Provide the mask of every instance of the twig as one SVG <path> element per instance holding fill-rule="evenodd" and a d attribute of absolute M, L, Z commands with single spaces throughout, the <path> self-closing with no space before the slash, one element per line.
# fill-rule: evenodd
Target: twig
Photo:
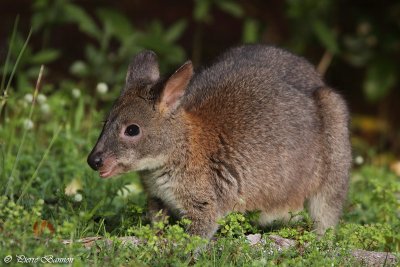
<path fill-rule="evenodd" d="M 317 71 L 323 76 L 324 76 L 331 63 L 333 58 L 333 54 L 327 50 L 326 50 L 321 59 L 317 67 Z"/>

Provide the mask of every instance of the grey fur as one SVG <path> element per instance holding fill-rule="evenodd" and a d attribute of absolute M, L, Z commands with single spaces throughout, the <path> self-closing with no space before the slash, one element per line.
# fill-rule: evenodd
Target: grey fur
<path fill-rule="evenodd" d="M 338 221 L 346 195 L 351 159 L 348 124 L 349 116 L 346 104 L 341 96 L 326 85 L 312 66 L 305 60 L 281 49 L 259 45 L 237 47 L 229 50 L 212 65 L 195 74 L 187 67 L 184 74 L 177 73 L 166 81 L 159 80 L 148 83 L 127 83 L 126 88 L 114 105 L 100 137 L 88 160 L 92 164 L 94 156 L 101 157 L 115 169 L 114 173 L 138 170 L 149 199 L 149 214 L 154 215 L 160 209 L 191 219 L 192 223 L 188 230 L 192 234 L 210 238 L 217 229 L 217 219 L 232 211 L 247 211 L 258 210 L 262 212 L 260 222 L 264 224 L 276 219 L 287 218 L 289 212 L 301 210 L 307 199 L 317 233 L 323 234 L 327 228 L 335 226 Z M 185 91 L 172 112 L 166 112 L 162 101 L 172 86 Z M 142 136 L 131 140 L 117 134 L 131 123 L 141 125 Z M 147 59 L 139 54 L 129 69 L 142 69 L 141 65 L 154 71 L 158 64 L 153 58 Z M 189 86 L 184 83 L 175 78 L 190 79 Z M 144 77 L 150 76 L 139 72 Z"/>

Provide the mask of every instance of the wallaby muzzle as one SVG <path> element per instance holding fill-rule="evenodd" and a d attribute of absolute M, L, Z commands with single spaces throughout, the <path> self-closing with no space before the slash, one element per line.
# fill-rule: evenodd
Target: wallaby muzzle
<path fill-rule="evenodd" d="M 101 153 L 95 152 L 97 151 L 92 151 L 89 155 L 87 159 L 87 162 L 90 167 L 94 170 L 96 171 L 103 166 L 103 159 Z"/>

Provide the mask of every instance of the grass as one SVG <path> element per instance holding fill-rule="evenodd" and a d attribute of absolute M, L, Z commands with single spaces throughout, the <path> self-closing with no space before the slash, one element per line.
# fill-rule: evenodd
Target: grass
<path fill-rule="evenodd" d="M 158 266 L 162 265 L 185 266 L 189 265 L 204 266 L 265 266 L 279 264 L 283 266 L 301 265 L 308 266 L 353 266 L 354 262 L 348 256 L 349 250 L 355 248 L 399 253 L 400 249 L 400 178 L 385 165 L 372 164 L 373 159 L 366 156 L 363 164 L 355 167 L 352 174 L 349 196 L 342 220 L 336 232 L 329 232 L 321 239 L 317 239 L 312 230 L 309 217 L 305 214 L 305 219 L 299 222 L 263 229 L 252 226 L 251 221 L 256 214 L 232 214 L 220 221 L 221 229 L 217 234 L 218 239 L 209 243 L 199 238 L 188 236 L 183 230 L 188 221 L 169 224 L 163 221 L 151 228 L 145 218 L 145 197 L 135 173 L 128 174 L 116 179 L 102 180 L 86 165 L 86 158 L 99 133 L 103 117 L 117 91 L 93 96 L 93 90 L 83 88 L 78 92 L 69 85 L 54 91 L 52 85 L 44 84 L 41 89 L 38 84 L 31 92 L 18 92 L 7 85 L 8 96 L 0 122 L 0 182 L 3 186 L 0 195 L 0 260 L 9 255 L 13 255 L 16 264 L 16 255 L 25 255 L 33 266 L 36 257 L 50 255 L 61 258 L 74 258 L 73 266 L 101 265 L 114 266 Z M 299 241 L 300 246 L 286 251 L 278 251 L 272 247 L 267 238 L 271 233 Z M 66 239 L 73 240 L 94 236 L 103 236 L 115 241 L 111 246 L 101 242 L 89 249 L 76 242 L 65 246 L 61 241 Z M 146 241 L 136 246 L 124 246 L 115 238 L 134 235 Z M 261 233 L 265 242 L 251 247 L 244 236 L 250 233 Z M 198 247 L 204 248 L 194 254 Z M 367 156 L 369 151 L 360 151 Z"/>

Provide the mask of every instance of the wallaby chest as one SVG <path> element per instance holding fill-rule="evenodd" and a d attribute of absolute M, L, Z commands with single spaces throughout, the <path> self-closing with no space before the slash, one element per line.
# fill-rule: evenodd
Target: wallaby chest
<path fill-rule="evenodd" d="M 182 208 L 178 200 L 177 192 L 178 186 L 177 176 L 177 172 L 166 168 L 160 168 L 155 170 L 151 171 L 140 172 L 140 176 L 145 190 L 151 197 L 160 199 L 167 207 L 173 210 L 178 210 Z"/>

